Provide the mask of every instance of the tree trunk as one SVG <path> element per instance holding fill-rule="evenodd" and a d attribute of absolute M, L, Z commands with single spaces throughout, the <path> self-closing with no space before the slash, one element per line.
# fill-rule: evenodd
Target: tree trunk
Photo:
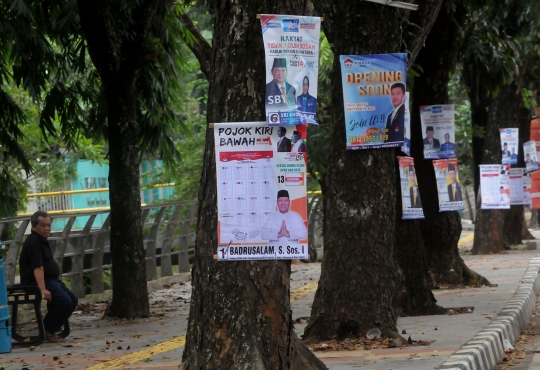
<path fill-rule="evenodd" d="M 482 164 L 496 164 L 501 163 L 502 153 L 500 142 L 500 133 L 499 128 L 510 127 L 516 127 L 519 99 L 519 92 L 515 83 L 501 87 L 497 96 L 490 104 L 488 122 L 486 128 L 483 152 Z M 503 236 L 504 214 L 504 210 L 483 210 L 479 209 L 477 212 L 477 218 L 472 253 L 475 254 L 485 254 L 500 253 L 504 252 L 504 240 Z M 521 231 L 521 224 L 518 229 Z"/>
<path fill-rule="evenodd" d="M 426 252 L 427 262 L 431 276 L 433 287 L 443 284 L 466 284 L 473 273 L 467 267 L 459 255 L 458 244 L 462 229 L 460 215 L 456 212 L 440 212 L 436 179 L 432 161 L 423 159 L 423 133 L 421 127 L 419 108 L 421 105 L 440 104 L 448 104 L 448 84 L 457 53 L 458 26 L 463 22 L 466 12 L 461 2 L 453 11 L 443 7 L 431 32 L 417 59 L 417 63 L 422 69 L 423 73 L 415 78 L 412 96 L 411 125 L 411 153 L 415 159 L 419 186 L 422 197 L 425 220 L 421 221 L 421 233 Z"/>
<path fill-rule="evenodd" d="M 200 190 L 195 257 L 192 273 L 192 298 L 186 344 L 181 361 L 186 369 L 326 369 L 325 365 L 301 342 L 294 332 L 290 304 L 290 261 L 254 261 L 218 262 L 212 257 L 217 251 L 217 206 L 215 152 L 213 130 L 208 128 Z M 279 8 L 280 1 L 247 0 L 233 1 L 217 2 L 212 51 L 208 105 L 208 122 L 239 122 L 264 120 L 265 64 L 261 26 L 256 13 L 286 13 L 292 10 Z"/>
<path fill-rule="evenodd" d="M 342 1 L 337 5 L 330 1 L 315 1 L 317 12 L 325 17 L 323 25 L 328 41 L 333 44 L 334 62 L 331 114 L 332 118 L 325 203 L 325 250 L 322 270 L 309 324 L 305 331 L 304 339 L 309 342 L 315 342 L 336 336 L 341 337 L 364 334 L 370 329 L 378 327 L 385 336 L 397 336 L 396 327 L 397 317 L 396 304 L 400 285 L 394 257 L 394 248 L 396 184 L 396 152 L 392 149 L 370 149 L 354 151 L 346 151 L 341 72 L 339 55 L 350 54 L 386 53 L 399 51 L 401 37 L 400 28 L 401 10 L 365 2 L 350 2 Z"/>
<path fill-rule="evenodd" d="M 149 23 L 155 19 L 155 2 L 144 2 L 133 6 L 128 16 L 126 9 L 120 10 L 129 21 L 125 21 L 125 34 L 117 34 L 114 28 L 110 27 L 111 22 L 117 21 L 119 9 L 112 9 L 115 4 L 78 0 L 79 13 L 82 27 L 92 61 L 100 75 L 107 104 L 107 115 L 110 170 L 109 175 L 111 214 L 111 248 L 113 291 L 112 303 L 108 307 L 108 315 L 123 318 L 145 317 L 149 315 L 149 304 L 146 280 L 145 253 L 142 236 L 139 161 L 140 124 L 137 82 L 146 57 L 144 43 L 147 36 Z"/>

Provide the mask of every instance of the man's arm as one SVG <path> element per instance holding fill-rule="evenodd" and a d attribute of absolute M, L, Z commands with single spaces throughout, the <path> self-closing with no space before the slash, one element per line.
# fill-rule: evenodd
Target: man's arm
<path fill-rule="evenodd" d="M 287 224 L 287 231 L 288 229 L 290 235 L 288 239 L 291 240 L 296 240 L 303 239 L 307 238 L 307 229 L 303 221 L 299 215 L 295 213 L 295 217 L 292 217 L 291 224 Z"/>
<path fill-rule="evenodd" d="M 274 223 L 273 220 L 273 214 L 271 214 L 267 219 L 261 231 L 261 238 L 265 240 L 276 240 L 278 239 L 277 235 L 279 232 L 279 228 L 276 228 L 278 229 L 272 227 Z"/>
<path fill-rule="evenodd" d="M 41 291 L 41 293 L 44 299 L 49 300 L 52 298 L 51 293 L 46 289 L 44 277 L 44 270 L 43 265 L 39 267 L 34 269 L 34 276 Z"/>

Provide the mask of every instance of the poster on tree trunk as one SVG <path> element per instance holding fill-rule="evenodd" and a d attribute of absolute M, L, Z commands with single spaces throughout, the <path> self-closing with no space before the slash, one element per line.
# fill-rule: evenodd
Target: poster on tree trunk
<path fill-rule="evenodd" d="M 463 194 L 462 187 L 459 181 L 459 177 L 457 159 L 434 160 L 433 162 L 438 190 L 439 208 L 441 212 L 464 210 Z"/>
<path fill-rule="evenodd" d="M 346 146 L 347 150 L 393 147 L 400 147 L 404 144 L 405 103 L 407 72 L 407 55 L 403 53 L 398 54 L 346 55 L 340 55 L 343 91 L 346 134 Z"/>
<path fill-rule="evenodd" d="M 320 17 L 261 14 L 261 23 L 265 50 L 266 68 L 266 89 L 265 100 L 266 118 L 268 125 L 275 126 L 307 124 L 305 123 L 316 124 L 319 47 L 320 33 Z"/>
<path fill-rule="evenodd" d="M 530 190 L 532 201 L 532 209 L 540 209 L 540 171 L 535 171 L 530 174 L 531 182 L 531 190 Z"/>
<path fill-rule="evenodd" d="M 215 123 L 214 128 L 217 184 L 218 214 L 218 244 L 217 253 L 219 261 L 282 259 L 306 259 L 308 254 L 306 177 L 306 146 L 305 141 L 306 125 L 279 127 L 270 127 L 264 121 L 251 123 Z"/>
<path fill-rule="evenodd" d="M 506 167 L 505 165 L 480 165 L 480 180 L 481 202 L 481 209 L 510 209 L 509 186 L 509 178 Z"/>
<path fill-rule="evenodd" d="M 404 140 L 403 145 L 400 150 L 408 156 L 410 156 L 411 140 L 410 141 L 411 136 L 410 125 L 410 116 L 409 101 L 410 103 L 409 96 L 409 92 L 406 92 L 404 102 L 405 109 L 404 124 Z"/>
<path fill-rule="evenodd" d="M 401 184 L 402 214 L 402 218 L 406 220 L 409 219 L 424 219 L 423 209 L 414 166 L 414 159 L 411 157 L 398 156 L 399 169 Z"/>
<path fill-rule="evenodd" d="M 518 156 L 518 152 L 519 128 L 500 128 L 500 134 L 502 153 L 502 164 L 517 164 Z"/>
<path fill-rule="evenodd" d="M 538 162 L 537 157 L 536 142 L 534 141 L 530 141 L 523 144 L 524 153 L 526 169 L 527 172 L 531 172 L 537 170 L 538 170 Z"/>
<path fill-rule="evenodd" d="M 530 177 L 525 168 L 511 168 L 509 171 L 509 178 L 510 200 L 510 205 L 531 205 L 531 199 L 530 188 L 531 184 Z"/>
<path fill-rule="evenodd" d="M 420 107 L 420 115 L 423 135 L 425 135 L 423 139 L 424 159 L 452 158 L 456 158 L 455 149 L 455 137 L 454 104 L 446 105 L 429 105 Z"/>

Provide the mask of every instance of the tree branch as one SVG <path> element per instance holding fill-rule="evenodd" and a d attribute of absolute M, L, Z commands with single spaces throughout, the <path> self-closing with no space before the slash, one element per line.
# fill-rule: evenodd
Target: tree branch
<path fill-rule="evenodd" d="M 411 32 L 411 36 L 405 35 L 404 37 L 407 44 L 407 48 L 410 53 L 408 61 L 408 70 L 413 64 L 420 51 L 424 46 L 425 41 L 431 30 L 440 12 L 443 1 L 441 0 L 420 0 L 418 3 L 419 7 L 417 11 L 412 12 L 410 19 L 410 22 L 420 27 L 416 32 Z"/>
<path fill-rule="evenodd" d="M 188 30 L 192 33 L 195 38 L 195 42 L 188 40 L 183 36 L 182 36 L 187 45 L 193 53 L 199 62 L 201 71 L 203 72 L 208 80 L 210 80 L 210 68 L 212 57 L 212 48 L 197 29 L 189 17 L 185 13 L 178 16 L 179 22 Z"/>

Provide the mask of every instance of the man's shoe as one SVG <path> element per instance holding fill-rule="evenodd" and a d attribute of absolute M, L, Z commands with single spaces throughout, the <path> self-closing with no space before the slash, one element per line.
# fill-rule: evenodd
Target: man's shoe
<path fill-rule="evenodd" d="M 63 343 L 64 341 L 65 340 L 54 333 L 52 333 L 46 332 L 46 341 L 50 343 Z"/>

